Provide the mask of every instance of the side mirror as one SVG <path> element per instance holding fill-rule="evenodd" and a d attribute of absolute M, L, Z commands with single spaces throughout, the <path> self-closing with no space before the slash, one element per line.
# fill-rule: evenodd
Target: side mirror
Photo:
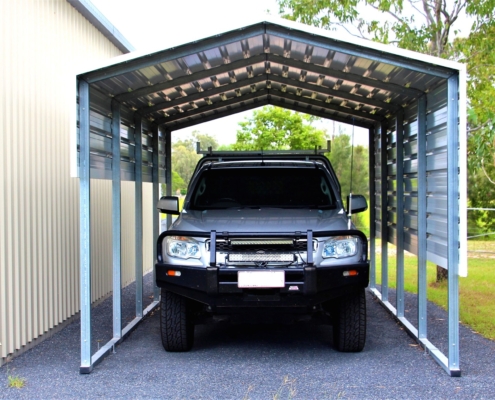
<path fill-rule="evenodd" d="M 157 204 L 157 208 L 161 213 L 178 215 L 180 214 L 179 209 L 179 201 L 178 197 L 172 196 L 164 196 L 162 197 L 161 197 Z"/>
<path fill-rule="evenodd" d="M 345 213 L 349 213 L 349 206 L 351 207 L 350 210 L 351 214 L 362 212 L 367 210 L 368 208 L 367 202 L 365 197 L 361 195 L 356 195 L 352 194 L 352 200 L 350 200 L 350 196 L 347 196 L 347 212 Z"/>

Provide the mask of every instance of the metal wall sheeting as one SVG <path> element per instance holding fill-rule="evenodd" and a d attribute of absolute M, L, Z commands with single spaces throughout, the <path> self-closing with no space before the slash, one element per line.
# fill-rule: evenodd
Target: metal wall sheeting
<path fill-rule="evenodd" d="M 459 133 L 459 77 L 453 76 L 443 83 L 436 86 L 407 107 L 396 113 L 394 117 L 375 126 L 376 135 L 370 135 L 371 150 L 370 161 L 372 220 L 371 251 L 376 250 L 375 238 L 381 239 L 381 281 L 378 289 L 376 279 L 376 263 L 372 258 L 370 289 L 407 329 L 430 353 L 451 376 L 460 376 L 459 361 L 458 299 L 459 247 L 461 240 L 459 225 L 460 216 L 459 209 L 465 186 L 459 183 L 461 175 L 457 158 L 461 141 Z M 448 282 L 449 344 L 448 350 L 445 355 L 427 338 L 427 260 L 449 270 Z M 418 313 L 416 322 L 408 320 L 405 313 L 404 274 L 404 256 L 406 251 L 417 255 L 417 273 Z M 395 306 L 389 300 L 388 255 L 388 242 L 396 246 Z"/>
<path fill-rule="evenodd" d="M 374 141 L 375 163 L 375 216 L 376 236 L 382 238 L 381 221 L 382 213 L 386 213 L 388 224 L 386 239 L 397 246 L 397 224 L 400 213 L 403 218 L 402 233 L 404 237 L 404 250 L 418 255 L 418 165 L 421 159 L 418 155 L 418 107 L 416 102 L 404 109 L 402 122 L 403 138 L 401 145 L 402 154 L 398 157 L 397 150 L 398 148 L 396 118 L 392 118 L 384 125 L 377 128 L 378 134 Z M 425 166 L 426 170 L 425 183 L 427 220 L 427 259 L 447 269 L 447 124 L 446 83 L 430 91 L 426 96 L 426 143 Z M 404 196 L 402 207 L 398 207 L 398 175 L 403 175 L 401 195 Z M 382 143 L 386 145 L 385 158 L 381 154 Z M 398 174 L 398 160 L 402 160 L 401 170 L 402 174 Z M 382 196 L 386 197 L 386 208 L 382 208 Z M 382 133 L 386 136 L 385 142 L 382 142 Z M 382 178 L 386 184 L 383 192 Z M 387 168 L 382 169 L 382 163 Z"/>
<path fill-rule="evenodd" d="M 81 64 L 120 55 L 120 51 L 112 44 L 65 0 L 17 0 L 0 2 L 0 69 L 2 73 L 0 80 L 0 341 L 0 361 L 78 312 L 79 306 L 79 181 L 70 177 L 69 160 L 70 115 L 74 113 L 74 72 Z M 94 275 L 92 293 L 93 301 L 106 295 L 111 289 L 111 238 L 106 230 L 109 215 L 108 182 L 93 181 L 92 198 L 94 241 Z M 145 216 L 145 269 L 152 269 L 151 214 L 151 186 L 146 184 L 144 204 Z M 134 218 L 133 202 L 134 184 L 123 188 L 124 227 L 132 227 Z M 134 259 L 130 258 L 123 266 L 122 283 L 126 284 L 133 280 Z M 123 233 L 124 249 L 134 249 L 134 238 Z M 133 256 L 126 253 L 123 260 Z"/>
<path fill-rule="evenodd" d="M 106 107 L 110 108 L 110 101 L 108 96 L 103 96 L 101 92 L 92 89 L 91 93 L 92 99 L 90 113 L 91 154 L 90 159 L 92 178 L 101 179 L 112 179 L 112 138 L 111 129 L 112 117 L 108 112 Z M 135 181 L 135 163 L 136 159 L 135 148 L 136 143 L 133 117 L 135 115 L 128 109 L 122 106 L 121 111 L 122 117 L 120 129 L 121 143 L 121 179 L 124 181 Z M 150 128 L 150 121 L 142 119 L 142 140 L 143 182 L 152 182 L 152 173 L 153 157 L 152 144 L 153 134 Z M 165 156 L 163 138 L 160 138 L 159 164 L 160 180 L 165 182 Z"/>

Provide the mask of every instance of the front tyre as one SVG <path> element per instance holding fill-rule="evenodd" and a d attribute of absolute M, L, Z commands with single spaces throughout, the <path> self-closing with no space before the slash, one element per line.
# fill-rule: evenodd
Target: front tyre
<path fill-rule="evenodd" d="M 188 351 L 192 348 L 194 340 L 194 325 L 191 316 L 189 300 L 184 297 L 168 291 L 161 289 L 160 312 L 160 323 L 162 344 L 165 350 L 169 352 L 183 352 Z"/>
<path fill-rule="evenodd" d="M 333 310 L 333 329 L 334 345 L 337 350 L 341 352 L 359 352 L 363 350 L 366 338 L 366 302 L 365 289 L 361 289 L 357 292 L 349 293 L 339 299 Z"/>

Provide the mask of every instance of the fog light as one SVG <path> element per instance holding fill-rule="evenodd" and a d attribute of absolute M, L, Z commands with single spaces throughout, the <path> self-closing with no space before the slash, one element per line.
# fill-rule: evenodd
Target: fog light
<path fill-rule="evenodd" d="M 343 276 L 347 277 L 350 276 L 356 276 L 358 275 L 358 271 L 354 270 L 348 270 L 350 271 L 345 271 L 343 272 Z"/>
<path fill-rule="evenodd" d="M 168 272 L 167 270 L 167 275 L 170 276 L 177 276 L 177 277 L 181 276 L 181 272 L 179 271 L 169 270 Z"/>

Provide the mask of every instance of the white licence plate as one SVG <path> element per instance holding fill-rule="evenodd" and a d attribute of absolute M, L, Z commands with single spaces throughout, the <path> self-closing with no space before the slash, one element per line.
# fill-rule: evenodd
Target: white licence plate
<path fill-rule="evenodd" d="M 284 271 L 268 271 L 238 271 L 238 288 L 281 288 L 285 286 L 285 275 Z"/>

